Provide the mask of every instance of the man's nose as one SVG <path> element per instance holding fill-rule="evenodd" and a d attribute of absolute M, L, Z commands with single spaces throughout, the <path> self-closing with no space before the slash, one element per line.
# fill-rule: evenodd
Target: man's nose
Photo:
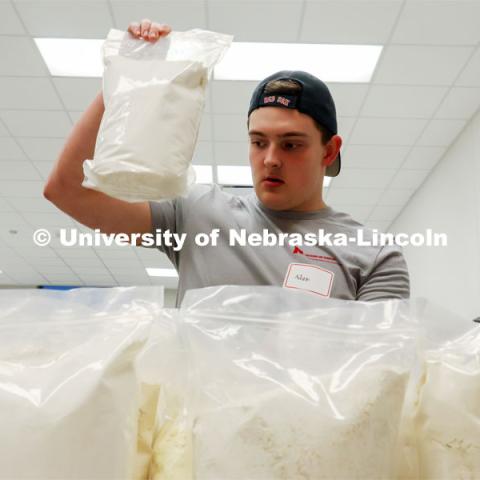
<path fill-rule="evenodd" d="M 281 165 L 281 161 L 279 153 L 280 153 L 275 145 L 272 144 L 271 143 L 265 153 L 264 162 L 265 166 L 269 167 L 270 168 L 279 168 Z"/>

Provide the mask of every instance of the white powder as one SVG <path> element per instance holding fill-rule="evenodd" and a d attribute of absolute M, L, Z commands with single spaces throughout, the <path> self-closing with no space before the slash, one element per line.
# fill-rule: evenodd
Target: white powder
<path fill-rule="evenodd" d="M 421 479 L 480 479 L 480 370 L 477 359 L 477 371 L 467 371 L 460 365 L 454 367 L 440 361 L 427 361 L 426 380 L 421 391 L 415 426 L 417 437 Z"/>
<path fill-rule="evenodd" d="M 97 139 L 94 160 L 84 161 L 85 186 L 97 189 L 115 197 L 130 201 L 168 199 L 184 194 L 189 184 L 193 183 L 194 177 L 190 166 L 198 134 L 203 109 L 208 70 L 198 62 L 146 60 L 137 60 L 121 56 L 114 56 L 109 61 L 109 67 L 105 72 L 104 85 L 109 94 L 105 101 L 106 107 Z"/>
<path fill-rule="evenodd" d="M 259 479 L 263 480 L 375 478 L 391 478 L 398 425 L 404 397 L 408 375 L 391 370 L 371 367 L 360 370 L 351 382 L 336 391 L 331 387 L 332 378 L 321 377 L 322 389 L 318 382 L 313 398 L 307 399 L 283 385 L 248 398 L 242 397 L 220 406 L 207 408 L 198 413 L 194 426 L 194 463 L 195 479 Z"/>
<path fill-rule="evenodd" d="M 164 413 L 164 418 L 155 434 L 154 445 L 153 449 L 154 453 L 151 472 L 151 480 L 190 480 L 193 478 L 192 467 L 192 431 L 188 424 L 185 413 L 181 407 L 182 403 L 179 396 L 170 392 L 168 394 L 164 388 L 163 393 L 165 403 L 169 405 Z"/>
<path fill-rule="evenodd" d="M 0 479 L 124 479 L 133 477 L 137 442 L 137 429 L 139 398 L 133 359 L 141 348 L 147 334 L 147 322 L 108 321 L 54 324 L 46 322 L 6 326 L 1 326 L 0 367 Z"/>

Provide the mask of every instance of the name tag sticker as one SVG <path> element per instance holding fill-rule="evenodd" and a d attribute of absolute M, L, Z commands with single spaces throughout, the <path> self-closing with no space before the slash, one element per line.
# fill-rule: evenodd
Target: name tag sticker
<path fill-rule="evenodd" d="M 283 286 L 285 288 L 290 288 L 304 290 L 325 297 L 330 297 L 331 290 L 333 283 L 334 273 L 330 271 L 315 265 L 295 263 L 291 263 L 288 267 Z"/>

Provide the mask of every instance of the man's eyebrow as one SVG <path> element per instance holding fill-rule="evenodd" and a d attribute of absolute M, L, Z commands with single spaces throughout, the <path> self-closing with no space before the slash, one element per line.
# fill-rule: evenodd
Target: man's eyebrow
<path fill-rule="evenodd" d="M 308 137 L 308 135 L 303 132 L 295 131 L 290 131 L 292 132 L 287 132 L 277 136 L 281 138 L 290 137 Z M 262 137 L 266 137 L 268 135 L 260 131 L 253 130 L 249 131 L 249 136 L 253 136 L 254 135 Z"/>

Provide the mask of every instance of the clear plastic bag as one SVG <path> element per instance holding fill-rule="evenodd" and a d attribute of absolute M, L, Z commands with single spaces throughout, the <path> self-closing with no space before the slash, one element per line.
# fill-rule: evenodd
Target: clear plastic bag
<path fill-rule="evenodd" d="M 290 292 L 278 287 L 220 287 L 188 292 L 182 305 L 185 322 L 184 336 L 190 348 L 192 377 L 188 400 L 193 428 L 193 458 L 194 478 L 262 479 L 323 478 L 392 478 L 399 423 L 410 371 L 416 356 L 415 335 L 417 324 L 412 303 L 397 300 L 371 303 L 313 299 L 309 294 Z"/>
<path fill-rule="evenodd" d="M 428 302 L 423 302 L 418 310 L 419 330 L 417 334 L 419 346 L 419 358 L 413 369 L 402 416 L 398 450 L 398 463 L 396 469 L 396 478 L 404 480 L 419 479 L 439 479 L 448 480 L 453 478 L 480 479 L 480 326 L 472 330 L 472 322 Z"/>
<path fill-rule="evenodd" d="M 191 441 L 191 431 L 188 427 L 185 406 L 185 396 L 187 377 L 187 365 L 186 358 L 188 354 L 180 340 L 178 328 L 181 320 L 177 309 L 163 309 L 156 317 L 148 340 L 137 361 L 137 369 L 144 391 L 147 395 L 142 415 L 144 420 L 139 429 L 139 459 L 138 478 L 148 478 L 152 480 L 188 480 L 192 478 Z"/>
<path fill-rule="evenodd" d="M 78 289 L 67 292 L 40 290 L 0 290 L 0 452 L 0 477 L 20 479 L 94 479 L 134 478 L 137 449 L 137 433 L 140 399 L 139 384 L 135 367 L 135 359 L 148 337 L 152 321 L 162 305 L 163 288 L 130 287 L 106 289 Z"/>
<path fill-rule="evenodd" d="M 84 186 L 98 190 L 117 198 L 129 201 L 158 200 L 183 195 L 190 184 L 195 182 L 191 161 L 197 139 L 205 98 L 205 90 L 210 73 L 230 44 L 232 36 L 196 29 L 185 32 L 173 32 L 153 44 L 132 38 L 128 33 L 111 29 L 103 47 L 104 74 L 103 89 L 105 109 L 97 138 L 93 160 L 85 160 L 83 167 L 85 177 Z"/>

